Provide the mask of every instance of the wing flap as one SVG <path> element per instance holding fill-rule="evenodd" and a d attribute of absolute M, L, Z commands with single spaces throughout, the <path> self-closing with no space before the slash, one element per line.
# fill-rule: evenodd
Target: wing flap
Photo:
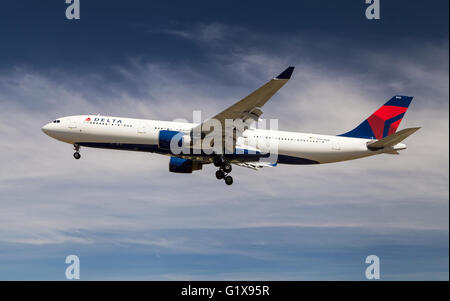
<path fill-rule="evenodd" d="M 255 170 L 258 170 L 264 167 L 274 167 L 278 164 L 275 163 L 261 162 L 241 162 L 237 163 L 233 163 L 237 165 Z"/>

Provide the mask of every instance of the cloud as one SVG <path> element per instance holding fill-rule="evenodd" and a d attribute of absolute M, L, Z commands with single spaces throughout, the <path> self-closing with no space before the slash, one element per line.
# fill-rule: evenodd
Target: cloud
<path fill-rule="evenodd" d="M 217 23 L 212 23 L 208 24 L 196 24 L 193 29 L 169 29 L 169 28 L 158 30 L 150 30 L 146 32 L 151 33 L 162 33 L 172 35 L 176 37 L 185 39 L 193 41 L 203 45 L 217 45 L 223 41 L 231 38 L 230 34 L 232 33 L 232 27 Z M 238 28 L 234 28 L 234 30 L 243 30 Z"/>
<path fill-rule="evenodd" d="M 426 230 L 393 230 L 383 233 L 370 232 L 363 228 L 319 227 L 247 227 L 231 229 L 172 229 L 114 232 L 78 232 L 73 235 L 79 237 L 88 236 L 95 244 L 72 243 L 44 245 L 32 245 L 16 244 L 2 245 L 2 259 L 9 259 L 2 264 L 2 270 L 11 271 L 6 279 L 15 279 L 21 273 L 27 273 L 28 278 L 60 280 L 63 275 L 63 270 L 59 264 L 57 269 L 51 269 L 57 262 L 62 263 L 65 255 L 75 253 L 80 256 L 82 280 L 100 279 L 115 280 L 216 280 L 256 279 L 261 280 L 364 280 L 364 260 L 368 253 L 380 255 L 382 264 L 382 280 L 413 279 L 445 279 L 447 275 L 442 258 L 448 254 L 448 236 L 446 231 Z M 32 260 L 34 269 L 28 269 L 31 264 L 28 254 L 31 250 L 33 255 Z M 419 274 L 417 269 L 419 264 L 422 268 Z M 113 242 L 109 241 L 112 237 L 116 238 Z M 408 259 L 399 260 L 400 256 Z M 322 272 L 326 267 L 327 273 Z"/>

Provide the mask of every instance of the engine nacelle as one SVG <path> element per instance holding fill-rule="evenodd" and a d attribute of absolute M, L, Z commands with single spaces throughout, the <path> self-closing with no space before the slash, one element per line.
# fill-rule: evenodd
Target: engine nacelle
<path fill-rule="evenodd" d="M 174 147 L 175 146 L 181 147 L 184 133 L 176 131 L 164 130 L 159 131 L 158 144 L 159 148 L 166 150 L 170 150 L 171 148 L 171 143 L 174 143 Z"/>
<path fill-rule="evenodd" d="M 191 146 L 191 141 L 190 136 L 182 132 L 177 131 L 165 130 L 160 130 L 158 140 L 158 145 L 160 149 L 168 150 L 176 154 L 180 154 L 183 149 L 189 149 Z"/>
<path fill-rule="evenodd" d="M 191 160 L 189 159 L 180 158 L 176 157 L 171 157 L 170 159 L 169 166 L 169 170 L 170 172 L 179 173 L 192 173 L 192 171 L 197 170 L 201 170 L 202 168 L 202 164 Z"/>

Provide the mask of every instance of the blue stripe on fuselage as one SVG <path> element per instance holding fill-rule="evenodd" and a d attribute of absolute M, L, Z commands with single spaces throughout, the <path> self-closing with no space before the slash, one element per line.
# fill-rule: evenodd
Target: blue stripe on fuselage
<path fill-rule="evenodd" d="M 171 155 L 170 151 L 158 148 L 158 145 L 148 144 L 134 144 L 112 143 L 79 142 L 77 145 L 86 147 L 99 148 L 121 150 L 133 151 L 148 152 L 156 153 L 166 155 Z M 249 153 L 249 151 L 245 149 L 241 149 L 233 154 L 225 154 L 224 157 L 228 159 L 247 159 L 247 161 L 256 161 L 260 158 L 265 157 L 269 157 L 269 154 L 262 154 L 258 152 L 254 153 Z M 291 156 L 285 155 L 278 155 L 277 163 L 280 164 L 309 165 L 307 164 L 319 164 L 319 162 L 313 160 Z M 201 156 L 209 156 L 204 154 Z"/>
<path fill-rule="evenodd" d="M 282 164 L 304 165 L 317 164 L 320 162 L 312 160 L 298 157 L 283 155 L 278 155 L 278 158 L 277 163 Z"/>

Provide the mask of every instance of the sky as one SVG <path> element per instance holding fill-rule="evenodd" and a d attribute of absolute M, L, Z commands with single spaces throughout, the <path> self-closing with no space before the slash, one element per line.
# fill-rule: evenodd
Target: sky
<path fill-rule="evenodd" d="M 275 7 L 272 1 L 80 1 L 80 20 L 65 19 L 65 0 L 41 1 L 2 1 L 0 12 L 0 280 L 65 280 L 66 256 L 74 254 L 80 258 L 80 280 L 365 280 L 365 257 L 374 254 L 380 258 L 380 280 L 449 280 L 449 5 L 448 1 L 381 1 L 380 20 L 365 19 L 366 1 L 279 1 Z M 165 120 L 192 119 L 192 110 L 200 110 L 206 119 L 237 101 L 291 65 L 297 66 L 291 79 L 264 107 L 264 118 L 278 118 L 279 129 L 335 135 L 352 129 L 396 94 L 415 96 L 399 128 L 423 127 L 405 141 L 409 148 L 397 156 L 385 155 L 334 164 L 295 166 L 281 165 L 256 171 L 236 166 L 233 171 L 234 183 L 231 187 L 215 179 L 212 165 L 187 176 L 168 172 L 168 158 L 154 154 L 82 148 L 82 160 L 74 160 L 72 146 L 52 139 L 41 132 L 41 127 L 55 118 L 83 113 Z"/>

